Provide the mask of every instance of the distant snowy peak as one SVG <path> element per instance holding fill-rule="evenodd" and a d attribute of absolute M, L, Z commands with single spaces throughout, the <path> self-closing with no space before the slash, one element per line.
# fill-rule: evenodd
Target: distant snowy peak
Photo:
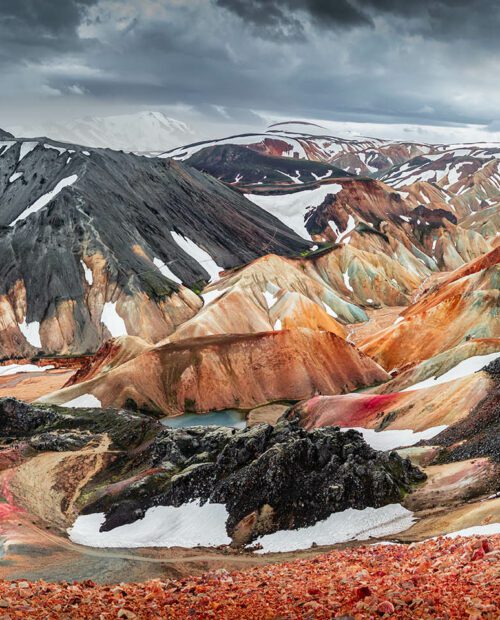
<path fill-rule="evenodd" d="M 173 148 L 194 140 L 196 136 L 193 130 L 184 122 L 168 117 L 161 112 L 153 111 L 145 111 L 140 113 L 98 117 L 85 117 L 66 122 L 27 126 L 13 128 L 15 134 L 27 137 L 43 135 L 47 135 L 55 140 L 94 147 L 107 148 L 118 150 L 142 152 L 143 151 L 163 151 L 167 148 Z"/>

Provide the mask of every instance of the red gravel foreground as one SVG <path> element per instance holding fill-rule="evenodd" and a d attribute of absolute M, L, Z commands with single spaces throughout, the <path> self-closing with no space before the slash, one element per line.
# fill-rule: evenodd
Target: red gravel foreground
<path fill-rule="evenodd" d="M 369 546 L 332 552 L 313 559 L 267 566 L 236 573 L 219 570 L 197 578 L 104 586 L 99 586 L 91 581 L 69 584 L 29 583 L 25 581 L 0 582 L 0 619 L 79 619 L 84 618 L 165 619 L 213 618 L 220 619 L 286 619 L 307 618 L 316 620 L 349 617 L 360 619 L 368 618 L 485 619 L 498 620 L 500 616 L 500 535 L 496 536 L 431 540 L 422 544 Z"/>

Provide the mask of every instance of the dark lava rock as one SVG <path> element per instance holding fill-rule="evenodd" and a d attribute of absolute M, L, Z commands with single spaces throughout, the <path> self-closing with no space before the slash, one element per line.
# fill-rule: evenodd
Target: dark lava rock
<path fill-rule="evenodd" d="M 493 388 L 477 405 L 466 418 L 451 426 L 435 437 L 425 443 L 429 445 L 438 445 L 443 447 L 434 462 L 439 463 L 455 462 L 480 457 L 489 457 L 496 462 L 500 462 L 500 357 L 484 367 L 483 371 L 489 374 L 494 382 Z"/>
<path fill-rule="evenodd" d="M 45 405 L 34 406 L 12 398 L 1 398 L 0 403 L 0 440 L 7 442 L 23 439 L 31 439 L 31 444 L 38 449 L 49 450 L 61 450 L 60 445 L 71 443 L 76 446 L 75 433 L 80 433 L 82 438 L 88 438 L 88 433 L 95 435 L 108 434 L 116 448 L 127 449 L 136 447 L 153 438 L 163 427 L 159 422 L 145 415 L 122 410 L 98 409 L 72 409 Z M 64 438 L 64 432 L 69 434 Z"/>
<path fill-rule="evenodd" d="M 414 484 L 424 480 L 425 476 L 420 470 L 394 452 L 388 454 L 375 451 L 366 444 L 361 434 L 353 430 L 342 432 L 336 427 L 317 429 L 311 432 L 305 431 L 294 421 L 280 420 L 275 427 L 265 424 L 242 430 L 215 427 L 174 429 L 165 429 L 145 451 L 143 468 L 149 467 L 152 473 L 133 483 L 118 494 L 106 495 L 84 509 L 83 513 L 106 512 L 106 520 L 101 529 L 108 530 L 142 518 L 148 508 L 159 505 L 179 506 L 195 499 L 225 504 L 229 515 L 226 526 L 229 534 L 244 544 L 265 533 L 311 525 L 335 512 L 350 508 L 380 507 L 401 500 Z"/>

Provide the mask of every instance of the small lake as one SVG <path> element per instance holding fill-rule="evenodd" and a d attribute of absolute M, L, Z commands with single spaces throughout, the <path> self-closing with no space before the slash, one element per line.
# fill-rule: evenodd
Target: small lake
<path fill-rule="evenodd" d="M 168 418 L 161 419 L 162 424 L 171 428 L 180 428 L 196 426 L 221 426 L 232 427 L 242 429 L 246 427 L 245 414 L 235 410 L 225 410 L 221 411 L 213 412 L 202 414 L 182 414 L 184 415 Z"/>

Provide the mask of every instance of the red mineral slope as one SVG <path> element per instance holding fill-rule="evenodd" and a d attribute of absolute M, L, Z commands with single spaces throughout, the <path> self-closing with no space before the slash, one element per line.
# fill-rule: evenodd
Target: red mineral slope
<path fill-rule="evenodd" d="M 500 270 L 500 247 L 487 254 L 434 281 L 430 288 L 420 296 L 416 302 L 405 310 L 392 326 L 358 343 L 361 349 L 376 360 L 385 368 L 390 370 L 421 362 L 473 338 L 497 338 L 500 334 L 499 294 Z"/>
<path fill-rule="evenodd" d="M 308 429 L 330 426 L 372 428 L 378 430 L 398 430 L 411 429 L 418 432 L 441 425 L 450 425 L 467 417 L 474 408 L 492 389 L 492 379 L 485 372 L 478 372 L 458 380 L 452 381 L 433 387 L 411 391 L 382 394 L 376 393 L 362 393 L 328 396 L 317 396 L 296 405 L 288 415 L 292 417 L 298 416 L 303 426 Z"/>
<path fill-rule="evenodd" d="M 92 581 L 52 584 L 42 581 L 31 583 L 26 581 L 0 582 L 0 596 L 6 617 L 47 618 L 47 610 L 52 610 L 51 617 L 70 617 L 76 620 L 93 617 L 102 619 L 121 618 L 132 620 L 203 618 L 215 617 L 224 620 L 259 620 L 277 618 L 328 620 L 332 618 L 354 618 L 362 620 L 380 617 L 403 620 L 446 618 L 496 620 L 500 615 L 498 567 L 498 555 L 500 551 L 500 534 L 487 537 L 481 536 L 437 539 L 411 545 L 373 545 L 335 551 L 309 559 L 303 559 L 231 573 L 222 569 L 197 577 L 163 581 L 156 580 L 138 584 L 98 585 Z"/>
<path fill-rule="evenodd" d="M 60 405 L 84 395 L 93 395 L 106 407 L 121 407 L 126 404 L 166 415 L 177 415 L 184 411 L 201 412 L 231 408 L 250 409 L 276 400 L 301 400 L 317 394 L 339 394 L 385 381 L 390 377 L 379 366 L 350 343 L 330 332 L 297 329 L 253 334 L 212 336 L 166 344 L 149 349 L 134 359 L 90 380 L 51 394 L 43 401 Z"/>

